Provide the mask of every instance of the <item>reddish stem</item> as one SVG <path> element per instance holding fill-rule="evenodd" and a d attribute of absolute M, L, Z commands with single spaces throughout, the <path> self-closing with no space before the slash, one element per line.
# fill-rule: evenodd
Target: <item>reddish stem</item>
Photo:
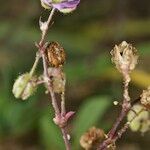
<path fill-rule="evenodd" d="M 129 74 L 125 74 L 127 75 L 124 75 L 124 85 L 123 100 L 122 109 L 120 114 L 117 119 L 112 128 L 109 132 L 107 136 L 108 136 L 106 140 L 103 140 L 105 141 L 101 143 L 98 149 L 99 150 L 103 150 L 107 149 L 107 148 L 110 144 L 114 143 L 115 139 L 118 139 L 116 138 L 118 135 L 118 133 L 116 133 L 118 128 L 125 117 L 129 111 L 131 107 L 130 99 L 128 91 L 128 86 L 130 81 L 130 77 Z M 122 134 L 127 130 L 124 131 L 123 129 L 124 132 Z"/>
<path fill-rule="evenodd" d="M 64 117 L 64 116 L 61 115 L 62 113 L 59 108 L 58 105 L 55 95 L 55 94 L 52 87 L 51 80 L 49 77 L 48 69 L 45 53 L 45 45 L 44 41 L 47 33 L 48 31 L 49 25 L 51 21 L 55 11 L 55 9 L 53 8 L 48 18 L 47 23 L 47 28 L 42 32 L 42 36 L 40 41 L 38 45 L 37 46 L 41 54 L 43 62 L 44 76 L 44 80 L 47 86 L 47 88 L 50 94 L 52 101 L 52 105 L 54 109 L 55 113 L 55 116 L 54 121 L 56 125 L 58 125 L 61 130 L 64 141 L 66 148 L 66 150 L 71 150 L 70 142 L 69 141 L 67 132 L 66 127 L 67 121 Z M 63 106 L 63 111 L 65 110 L 65 106 Z M 62 104 L 65 105 L 65 103 Z"/>

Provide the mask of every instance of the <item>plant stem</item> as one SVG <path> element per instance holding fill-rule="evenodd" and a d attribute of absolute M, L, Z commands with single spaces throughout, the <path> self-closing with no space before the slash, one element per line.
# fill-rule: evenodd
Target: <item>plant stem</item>
<path fill-rule="evenodd" d="M 108 134 L 109 137 L 112 138 L 113 138 L 114 135 L 117 129 L 121 122 L 124 118 L 130 109 L 131 107 L 130 103 L 130 99 L 128 91 L 128 87 L 129 83 L 124 77 L 124 85 L 123 100 L 122 109 L 120 114 L 116 121 L 116 122 L 113 127 Z"/>
<path fill-rule="evenodd" d="M 66 113 L 65 102 L 65 94 L 64 91 L 61 95 L 61 114 L 63 117 Z"/>
<path fill-rule="evenodd" d="M 137 117 L 145 110 L 143 109 L 142 109 L 137 113 L 136 114 L 136 115 L 122 127 L 118 132 L 114 138 L 114 141 L 119 140 L 117 139 L 121 138 L 122 134 L 125 133 L 128 128 L 130 124 L 131 122 L 132 124 L 132 120 L 133 122 L 136 118 Z"/>
<path fill-rule="evenodd" d="M 30 75 L 31 77 L 34 73 L 38 64 L 40 57 L 41 57 L 39 53 L 37 51 L 35 61 L 30 71 Z"/>
<path fill-rule="evenodd" d="M 124 76 L 124 87 L 123 96 L 123 100 L 122 109 L 120 114 L 117 119 L 112 128 L 109 132 L 107 136 L 109 137 L 101 144 L 100 145 L 98 149 L 99 150 L 103 150 L 107 149 L 108 146 L 112 143 L 114 143 L 114 137 L 116 133 L 118 128 L 120 125 L 122 121 L 129 111 L 131 107 L 130 99 L 128 91 L 128 88 L 130 80 L 127 80 L 131 78 L 129 76 L 127 73 L 127 76 Z M 123 132 L 123 134 L 126 130 L 122 130 Z M 125 129 L 126 129 L 127 126 L 125 126 Z"/>
<path fill-rule="evenodd" d="M 50 79 L 49 78 L 48 69 L 45 56 L 43 52 L 42 57 L 43 62 L 44 74 L 44 78 L 46 79 L 44 79 L 47 85 L 47 87 L 50 93 L 52 100 L 52 104 L 55 111 L 55 115 L 60 118 L 60 111 L 56 100 L 55 95 L 52 88 Z"/>
<path fill-rule="evenodd" d="M 42 37 L 39 43 L 40 46 L 42 46 L 45 39 L 45 37 L 48 31 L 49 27 L 49 25 L 51 21 L 56 9 L 54 7 L 51 11 L 47 21 L 47 26 L 46 31 L 45 29 L 43 33 L 42 31 Z"/>
<path fill-rule="evenodd" d="M 44 76 L 44 80 L 51 97 L 52 103 L 52 105 L 54 109 L 55 114 L 55 118 L 53 119 L 57 119 L 57 123 L 54 121 L 57 126 L 58 124 L 58 126 L 61 130 L 65 145 L 66 149 L 67 150 L 71 150 L 70 142 L 69 141 L 67 132 L 66 127 L 65 125 L 63 127 L 62 122 L 64 120 L 64 116 L 66 113 L 65 108 L 65 104 L 64 95 L 63 93 L 62 100 L 61 108 L 62 108 L 64 109 L 60 110 L 56 99 L 55 94 L 53 90 L 53 89 L 50 77 L 49 76 L 47 63 L 46 59 L 45 50 L 45 45 L 44 41 L 47 33 L 48 31 L 49 25 L 51 21 L 55 11 L 55 8 L 53 8 L 51 12 L 50 13 L 50 14 L 46 23 L 47 23 L 46 28 L 42 33 L 42 36 L 40 41 L 38 45 L 39 50 L 41 54 L 43 62 Z M 64 124 L 68 124 L 67 123 L 67 121 L 65 121 Z"/>
<path fill-rule="evenodd" d="M 71 150 L 71 147 L 68 136 L 69 136 L 67 133 L 65 128 L 61 128 L 61 130 L 65 144 L 66 148 L 66 150 Z"/>
<path fill-rule="evenodd" d="M 53 91 L 50 81 L 47 69 L 48 69 L 47 67 L 46 58 L 45 60 L 45 56 L 46 55 L 42 54 L 43 64 L 44 70 L 45 82 L 47 83 L 47 87 L 50 93 L 52 101 L 52 105 L 54 109 L 55 113 L 55 118 L 57 118 L 61 120 L 63 116 L 61 115 L 57 102 L 54 91 Z M 58 125 L 60 128 L 62 133 L 66 148 L 66 150 L 71 150 L 70 144 L 67 134 L 66 128 L 64 127 L 59 126 L 59 123 Z"/>

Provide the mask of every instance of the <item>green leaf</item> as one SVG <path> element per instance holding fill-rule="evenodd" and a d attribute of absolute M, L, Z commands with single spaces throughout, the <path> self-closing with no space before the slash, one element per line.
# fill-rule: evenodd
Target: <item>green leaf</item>
<path fill-rule="evenodd" d="M 56 149 L 61 150 L 65 149 L 63 140 L 60 129 L 55 125 L 53 121 L 52 112 L 50 111 L 46 111 L 43 115 L 43 116 L 40 120 L 40 124 L 39 122 L 40 128 L 39 126 L 40 133 L 40 137 L 43 145 L 46 150 L 52 149 Z"/>
<path fill-rule="evenodd" d="M 79 140 L 82 134 L 97 123 L 98 120 L 100 120 L 108 107 L 111 101 L 110 101 L 109 97 L 103 96 L 97 96 L 95 97 L 90 98 L 78 109 L 80 110 L 76 113 L 78 114 L 76 119 L 75 120 L 74 124 L 74 128 L 73 132 L 75 141 L 74 142 L 73 147 L 74 145 L 74 149 L 79 149 Z"/>

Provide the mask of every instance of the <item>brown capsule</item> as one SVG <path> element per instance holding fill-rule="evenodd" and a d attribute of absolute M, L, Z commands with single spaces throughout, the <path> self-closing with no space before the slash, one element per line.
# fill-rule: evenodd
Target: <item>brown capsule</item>
<path fill-rule="evenodd" d="M 65 51 L 64 50 L 62 46 L 57 42 L 51 42 L 47 45 L 46 50 L 46 52 L 47 60 L 52 67 L 56 67 L 57 68 L 63 65 L 65 61 L 66 57 Z"/>
<path fill-rule="evenodd" d="M 85 133 L 81 136 L 80 141 L 80 145 L 86 150 L 93 150 L 93 149 L 95 150 L 96 148 L 99 144 L 100 143 L 104 140 L 105 136 L 105 134 L 103 130 L 95 127 L 90 128 L 86 133 Z"/>

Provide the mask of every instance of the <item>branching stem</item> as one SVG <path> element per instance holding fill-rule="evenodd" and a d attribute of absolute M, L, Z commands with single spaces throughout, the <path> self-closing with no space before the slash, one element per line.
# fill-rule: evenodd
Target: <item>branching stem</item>
<path fill-rule="evenodd" d="M 54 93 L 53 88 L 50 77 L 49 77 L 47 61 L 46 62 L 45 47 L 45 42 L 44 42 L 46 35 L 48 31 L 49 26 L 55 11 L 55 9 L 54 7 L 51 11 L 47 21 L 46 22 L 46 29 L 42 32 L 42 36 L 40 41 L 38 45 L 38 48 L 41 54 L 43 63 L 44 75 L 44 81 L 47 87 L 48 91 L 50 94 L 52 102 L 52 105 L 54 109 L 55 115 L 54 121 L 57 126 L 58 124 L 58 127 L 60 127 L 64 141 L 66 148 L 66 150 L 71 150 L 70 142 L 69 141 L 67 132 L 66 128 L 67 120 L 64 119 L 64 117 L 66 114 L 65 108 L 65 104 L 64 93 L 62 96 L 61 111 L 59 108 L 55 94 L 55 91 Z"/>
<path fill-rule="evenodd" d="M 131 108 L 130 98 L 129 95 L 128 88 L 130 80 L 130 78 L 128 74 L 125 76 L 124 77 L 124 84 L 123 99 L 122 109 L 120 114 L 117 119 L 112 128 L 109 132 L 107 136 L 109 137 L 101 144 L 100 145 L 98 149 L 99 150 L 103 150 L 107 149 L 108 146 L 118 139 L 116 137 L 120 135 L 118 133 L 120 132 L 117 132 L 117 130 L 119 127 L 121 123 Z M 122 128 L 121 133 L 122 133 L 121 135 L 125 132 L 128 127 L 129 126 L 125 124 L 124 128 Z"/>

